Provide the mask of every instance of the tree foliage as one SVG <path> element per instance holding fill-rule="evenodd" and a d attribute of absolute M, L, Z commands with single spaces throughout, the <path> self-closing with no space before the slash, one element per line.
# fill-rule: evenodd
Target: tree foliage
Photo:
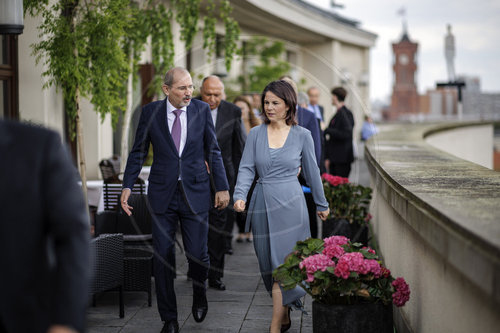
<path fill-rule="evenodd" d="M 254 37 L 247 42 L 241 52 L 246 60 L 258 60 L 255 65 L 251 68 L 249 72 L 239 78 L 239 80 L 243 87 L 243 90 L 257 92 L 263 91 L 263 90 L 268 83 L 275 80 L 281 76 L 287 74 L 290 69 L 290 64 L 283 59 L 283 55 L 286 49 L 284 43 L 280 41 L 270 41 L 264 37 Z"/>
<path fill-rule="evenodd" d="M 36 57 L 37 62 L 43 62 L 45 70 L 42 75 L 47 78 L 45 86 L 55 85 L 63 91 L 65 107 L 71 121 L 76 118 L 75 95 L 77 88 L 82 96 L 89 98 L 102 119 L 109 113 L 115 125 L 119 114 L 124 108 L 127 77 L 131 70 L 136 76 L 141 55 L 149 36 L 151 41 L 152 60 L 155 71 L 154 86 L 159 87 L 163 74 L 173 66 L 175 53 L 171 23 L 173 15 L 181 28 L 180 39 L 185 42 L 186 50 L 190 48 L 197 32 L 200 12 L 200 0 L 146 0 L 138 2 L 131 0 L 103 0 L 95 1 L 73 0 L 60 0 L 52 2 L 45 0 L 24 0 L 24 12 L 34 16 L 41 15 L 42 23 L 38 26 L 40 42 L 33 44 L 33 53 Z M 215 4 L 211 0 L 212 8 L 204 20 L 205 25 L 203 29 L 204 47 L 210 55 L 214 52 L 216 35 L 215 24 L 218 18 L 223 21 L 227 31 L 225 57 L 228 70 L 236 50 L 236 44 L 239 34 L 238 24 L 230 16 L 231 8 L 228 0 L 221 0 L 217 11 Z M 132 57 L 133 66 L 128 65 Z"/>

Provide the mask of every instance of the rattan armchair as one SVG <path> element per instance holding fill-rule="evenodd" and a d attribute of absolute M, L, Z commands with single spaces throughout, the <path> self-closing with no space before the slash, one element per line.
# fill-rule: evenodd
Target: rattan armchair
<path fill-rule="evenodd" d="M 94 307 L 96 303 L 95 295 L 98 293 L 111 290 L 118 290 L 119 294 L 119 314 L 120 318 L 124 318 L 124 305 L 123 294 L 124 284 L 123 243 L 123 234 L 104 234 L 91 240 L 91 247 L 93 259 L 93 276 L 90 291 Z"/>

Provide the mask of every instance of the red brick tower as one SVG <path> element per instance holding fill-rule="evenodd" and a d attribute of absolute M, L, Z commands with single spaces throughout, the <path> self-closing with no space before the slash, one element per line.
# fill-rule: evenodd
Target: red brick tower
<path fill-rule="evenodd" d="M 417 68 L 416 57 L 418 47 L 418 43 L 410 41 L 405 26 L 401 40 L 397 43 L 392 43 L 392 47 L 394 56 L 394 60 L 393 69 L 395 82 L 394 82 L 390 108 L 383 115 L 388 119 L 397 119 L 403 116 L 419 113 L 419 96 L 417 91 L 416 78 L 415 76 Z"/>

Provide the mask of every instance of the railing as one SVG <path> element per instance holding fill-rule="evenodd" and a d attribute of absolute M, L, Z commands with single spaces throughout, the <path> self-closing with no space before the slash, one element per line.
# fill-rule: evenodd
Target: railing
<path fill-rule="evenodd" d="M 424 137 L 446 130 L 478 127 L 490 131 L 492 124 L 478 123 L 458 123 L 453 126 L 442 124 L 392 125 L 390 130 L 382 132 L 367 142 L 365 156 L 371 175 L 371 184 L 374 191 L 371 210 L 373 218 L 373 230 L 385 262 L 395 276 L 404 276 L 411 286 L 411 301 L 395 312 L 395 324 L 399 332 L 498 332 L 500 321 L 500 174 L 437 149 L 425 142 Z M 457 139 L 456 145 L 475 141 L 473 136 L 463 135 Z M 475 149 L 489 149 L 492 155 L 492 147 L 479 147 Z"/>

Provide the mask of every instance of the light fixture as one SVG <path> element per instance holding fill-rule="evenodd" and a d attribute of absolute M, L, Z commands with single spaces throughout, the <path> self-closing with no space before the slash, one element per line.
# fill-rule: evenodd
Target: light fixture
<path fill-rule="evenodd" d="M 23 0 L 0 0 L 0 34 L 22 34 L 24 26 L 23 23 Z"/>

